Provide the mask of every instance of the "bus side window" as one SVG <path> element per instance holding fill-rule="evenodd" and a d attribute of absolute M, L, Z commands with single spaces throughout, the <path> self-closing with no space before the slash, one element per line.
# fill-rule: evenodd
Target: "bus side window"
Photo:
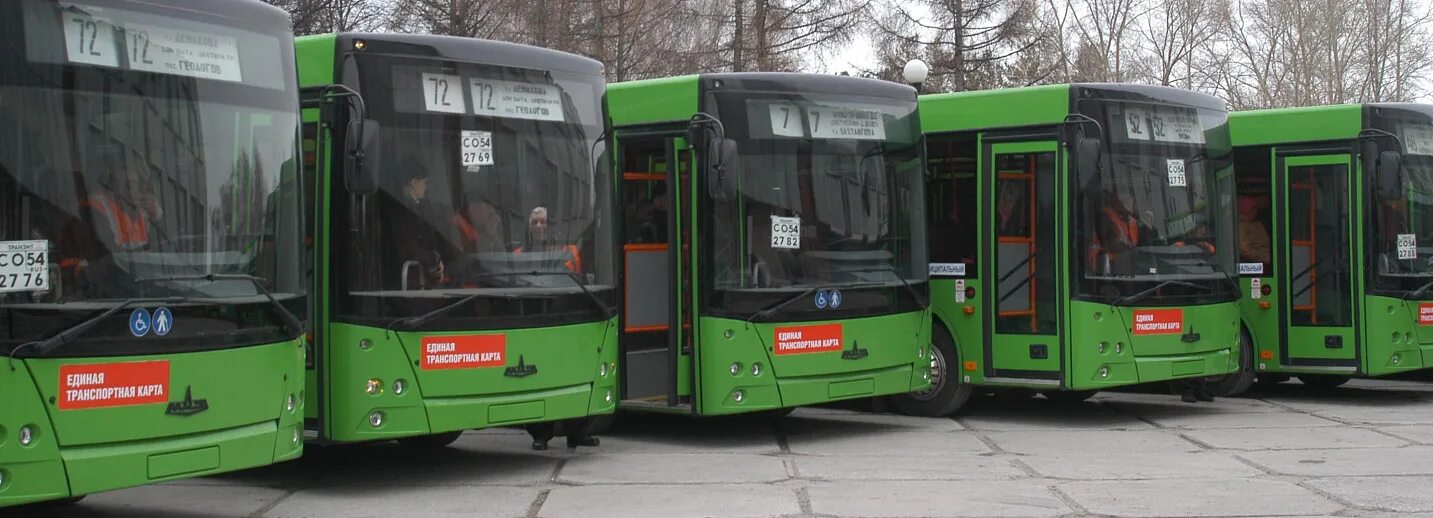
<path fill-rule="evenodd" d="M 1235 149 L 1234 162 L 1237 185 L 1237 248 L 1239 252 L 1238 262 L 1247 265 L 1258 264 L 1260 269 L 1266 276 L 1272 273 L 1272 257 L 1271 232 L 1273 226 L 1271 201 L 1271 150 L 1267 145 Z"/>
<path fill-rule="evenodd" d="M 927 145 L 929 185 L 928 196 L 930 263 L 965 263 L 965 278 L 977 278 L 977 196 L 978 192 L 977 173 L 977 142 L 975 133 L 931 137 Z"/>

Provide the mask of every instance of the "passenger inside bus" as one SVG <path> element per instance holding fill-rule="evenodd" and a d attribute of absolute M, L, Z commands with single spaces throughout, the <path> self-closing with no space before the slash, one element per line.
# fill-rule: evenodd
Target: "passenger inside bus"
<path fill-rule="evenodd" d="M 462 210 L 453 214 L 452 220 L 461 237 L 460 246 L 465 253 L 481 253 L 508 252 L 500 231 L 501 218 L 497 210 L 491 202 L 482 197 L 468 196 L 462 202 Z"/>
<path fill-rule="evenodd" d="M 582 269 L 580 252 L 577 245 L 559 243 L 550 236 L 549 213 L 547 207 L 539 205 L 533 208 L 529 215 L 527 233 L 525 244 L 514 250 L 515 255 L 527 252 L 566 252 L 562 265 L 573 273 L 581 273 Z"/>
<path fill-rule="evenodd" d="M 136 163 L 129 166 L 115 165 L 119 160 L 111 160 L 106 181 L 100 183 L 99 189 L 81 202 L 81 209 L 87 211 L 94 222 L 96 234 L 106 249 L 114 251 L 133 251 L 149 248 L 152 224 L 162 220 L 163 211 L 149 186 L 141 164 Z"/>
<path fill-rule="evenodd" d="M 1129 208 L 1131 204 L 1128 195 L 1117 196 L 1114 192 L 1106 190 L 1101 197 L 1101 207 L 1094 217 L 1096 224 L 1096 231 L 1089 244 L 1088 258 L 1093 271 L 1100 274 L 1121 273 L 1131 272 L 1133 267 L 1131 251 L 1140 244 L 1142 235 L 1149 235 L 1149 228 L 1143 224 Z"/>
<path fill-rule="evenodd" d="M 1271 242 L 1269 232 L 1258 218 L 1258 214 L 1262 207 L 1267 205 L 1267 195 L 1262 200 L 1250 195 L 1239 196 L 1238 206 L 1239 218 L 1238 228 L 1239 236 L 1239 254 L 1241 262 L 1256 263 L 1271 263 Z"/>
<path fill-rule="evenodd" d="M 650 198 L 640 202 L 637 211 L 638 223 L 634 242 L 641 243 L 666 243 L 668 239 L 667 227 L 668 221 L 666 188 L 664 182 L 654 182 L 650 192 Z"/>
<path fill-rule="evenodd" d="M 393 271 L 387 275 L 396 275 L 396 282 L 389 281 L 390 289 L 422 289 L 439 286 L 443 281 L 445 269 L 440 248 L 441 238 L 429 222 L 440 220 L 433 216 L 433 207 L 427 196 L 429 177 L 428 170 L 415 160 L 405 160 L 406 172 L 396 198 L 391 195 L 381 198 L 381 217 L 384 225 L 383 231 L 393 245 L 388 251 L 388 259 L 384 264 Z"/>

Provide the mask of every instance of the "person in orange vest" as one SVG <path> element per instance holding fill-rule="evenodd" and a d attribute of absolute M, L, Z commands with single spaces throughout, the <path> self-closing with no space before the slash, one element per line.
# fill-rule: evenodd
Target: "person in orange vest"
<path fill-rule="evenodd" d="M 501 242 L 500 217 L 497 211 L 491 203 L 484 199 L 476 199 L 465 202 L 463 211 L 455 213 L 451 219 L 461 238 L 462 249 L 476 253 L 507 252 L 506 246 Z"/>
<path fill-rule="evenodd" d="M 520 254 L 526 252 L 548 252 L 563 251 L 567 252 L 567 257 L 563 262 L 564 267 L 574 273 L 582 273 L 582 266 L 579 248 L 573 244 L 560 244 L 550 238 L 549 227 L 548 209 L 543 206 L 536 206 L 530 213 L 528 221 L 527 243 L 514 249 L 514 254 Z"/>
<path fill-rule="evenodd" d="M 111 181 L 80 202 L 81 209 L 88 211 L 102 243 L 112 251 L 135 251 L 148 248 L 151 242 L 151 226 L 163 218 L 163 209 L 147 185 L 142 165 L 135 164 L 111 175 Z"/>
<path fill-rule="evenodd" d="M 1131 251 L 1139 244 L 1143 227 L 1138 219 L 1125 202 L 1110 191 L 1106 191 L 1103 197 L 1103 205 L 1095 216 L 1096 222 L 1096 233 L 1090 239 L 1087 253 L 1090 269 L 1097 273 L 1123 272 L 1129 269 L 1117 266 L 1127 258 L 1125 253 Z"/>

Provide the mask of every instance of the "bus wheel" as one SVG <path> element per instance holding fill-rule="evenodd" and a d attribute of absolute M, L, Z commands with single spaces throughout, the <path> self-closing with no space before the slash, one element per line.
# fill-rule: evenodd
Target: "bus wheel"
<path fill-rule="evenodd" d="M 960 358 L 953 340 L 940 324 L 932 325 L 931 364 L 931 386 L 924 390 L 892 397 L 891 400 L 900 412 L 907 415 L 926 417 L 938 417 L 950 415 L 961 408 L 971 396 L 972 388 L 969 384 L 962 382 L 959 373 Z"/>
<path fill-rule="evenodd" d="M 1346 376 L 1315 374 L 1303 374 L 1298 376 L 1299 380 L 1306 385 L 1325 389 L 1338 387 L 1349 381 L 1350 377 Z"/>
<path fill-rule="evenodd" d="M 1049 391 L 1043 393 L 1044 397 L 1053 402 L 1063 404 L 1075 404 L 1083 402 L 1089 399 L 1098 393 L 1098 390 L 1060 390 L 1058 391 Z"/>
<path fill-rule="evenodd" d="M 463 431 L 455 431 L 442 433 L 396 439 L 401 446 L 419 450 L 427 450 L 444 448 L 456 441 L 461 435 Z"/>
<path fill-rule="evenodd" d="M 599 435 L 606 434 L 612 427 L 615 423 L 616 419 L 616 413 L 591 416 L 587 418 L 587 432 L 591 435 Z"/>
<path fill-rule="evenodd" d="M 1252 342 L 1247 333 L 1242 330 L 1239 334 L 1238 353 L 1239 367 L 1237 371 L 1223 375 L 1206 377 L 1206 384 L 1209 394 L 1216 397 L 1223 397 L 1236 396 L 1244 393 L 1251 387 L 1254 382 L 1256 375 Z"/>

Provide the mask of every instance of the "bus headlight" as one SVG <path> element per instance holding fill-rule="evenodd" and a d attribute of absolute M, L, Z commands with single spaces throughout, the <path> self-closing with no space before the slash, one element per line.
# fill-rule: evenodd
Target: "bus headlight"
<path fill-rule="evenodd" d="M 608 373 L 608 362 L 602 362 L 599 368 L 599 376 L 603 378 L 607 377 Z"/>
<path fill-rule="evenodd" d="M 762 371 L 761 364 L 759 363 L 753 363 L 751 367 L 751 372 L 753 376 L 760 376 Z"/>
<path fill-rule="evenodd" d="M 378 427 L 385 423 L 385 416 L 383 412 L 379 411 L 373 411 L 368 417 L 369 424 L 373 427 Z"/>
<path fill-rule="evenodd" d="M 731 396 L 733 401 L 739 403 L 743 402 L 745 398 L 744 391 L 740 389 L 733 391 Z"/>
<path fill-rule="evenodd" d="M 402 395 L 406 390 L 406 381 L 400 378 L 394 381 L 392 388 L 392 390 L 395 395 Z"/>
<path fill-rule="evenodd" d="M 613 394 L 611 389 L 606 389 L 604 396 L 604 402 L 610 404 L 613 400 Z"/>
<path fill-rule="evenodd" d="M 1103 379 L 1107 379 L 1110 373 L 1108 366 L 1102 366 L 1098 372 L 1099 376 Z"/>
<path fill-rule="evenodd" d="M 1123 352 L 1124 344 L 1121 342 L 1116 342 L 1114 350 L 1115 354 L 1122 354 Z"/>
<path fill-rule="evenodd" d="M 730 365 L 730 371 L 731 375 L 736 376 L 741 373 L 742 367 L 739 362 L 735 362 Z"/>
<path fill-rule="evenodd" d="M 28 446 L 33 443 L 35 430 L 31 425 L 25 425 L 20 428 L 18 434 L 18 440 L 21 446 Z"/>
<path fill-rule="evenodd" d="M 370 395 L 378 395 L 382 393 L 383 387 L 383 383 L 381 379 L 377 378 L 373 378 L 368 380 L 365 387 L 365 392 Z"/>
<path fill-rule="evenodd" d="M 285 410 L 291 413 L 295 411 L 297 402 L 294 394 L 289 394 L 285 400 Z"/>
<path fill-rule="evenodd" d="M 373 344 L 371 340 L 364 338 L 359 341 L 358 345 L 361 350 L 370 350 Z"/>
<path fill-rule="evenodd" d="M 0 470 L 0 488 L 4 488 L 6 483 L 8 480 L 8 476 L 6 470 Z"/>
<path fill-rule="evenodd" d="M 295 445 L 299 444 L 301 436 L 298 428 L 296 427 L 293 431 L 291 441 Z"/>
<path fill-rule="evenodd" d="M 1393 365 L 1399 365 L 1401 362 L 1401 355 L 1396 353 L 1391 356 L 1391 361 Z"/>
<path fill-rule="evenodd" d="M 1107 342 L 1099 342 L 1098 347 L 1097 345 L 1097 350 L 1099 354 L 1105 354 L 1107 350 L 1107 346 L 1108 346 Z"/>

